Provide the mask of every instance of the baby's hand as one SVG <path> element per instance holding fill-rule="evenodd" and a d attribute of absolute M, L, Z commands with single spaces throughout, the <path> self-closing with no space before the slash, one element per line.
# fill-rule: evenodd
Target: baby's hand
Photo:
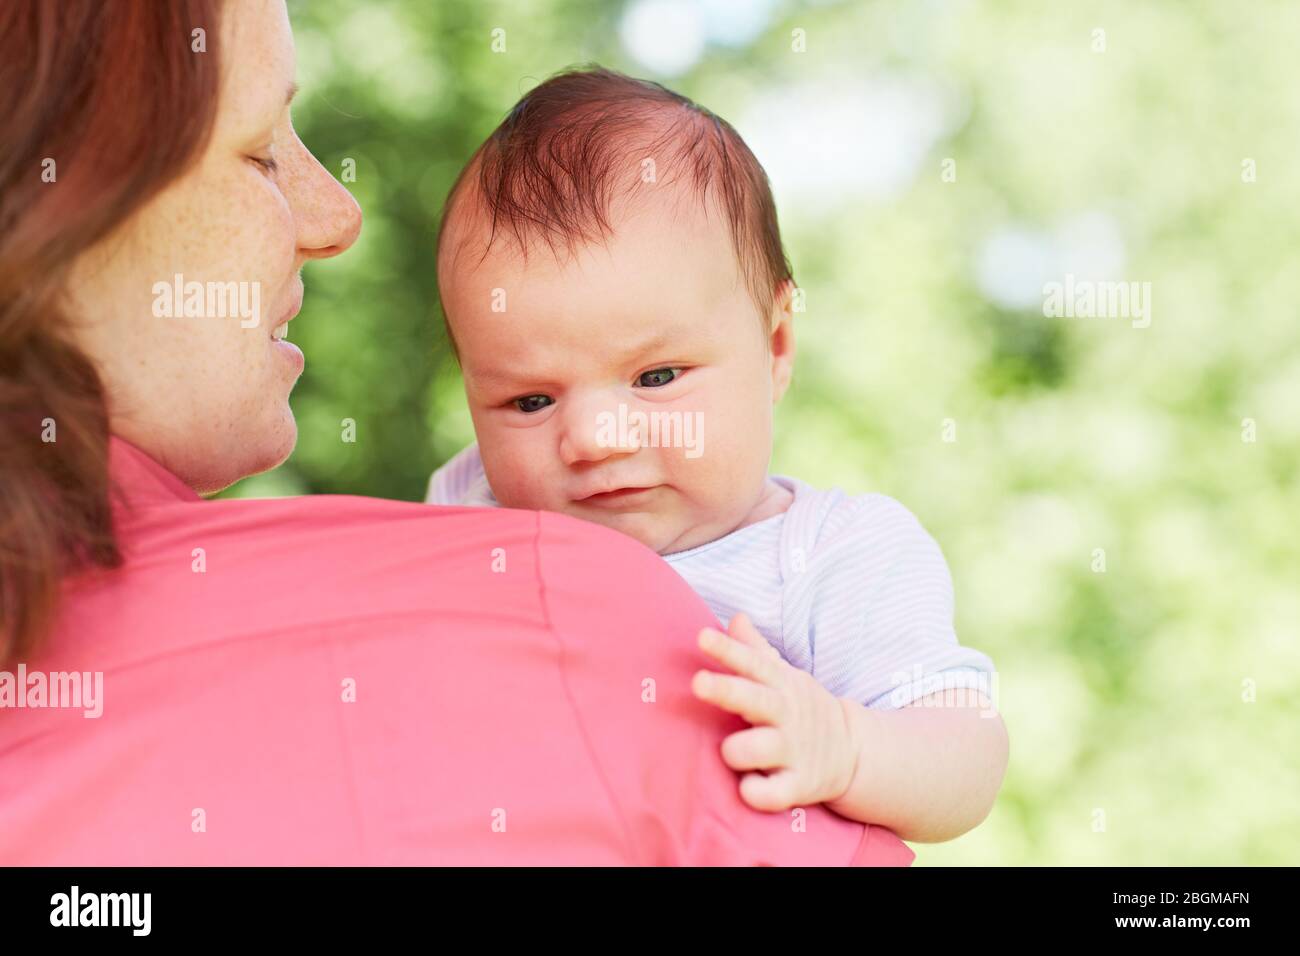
<path fill-rule="evenodd" d="M 699 633 L 699 646 L 711 657 L 740 676 L 701 670 L 694 675 L 692 689 L 696 696 L 756 725 L 728 736 L 720 749 L 725 764 L 744 774 L 739 785 L 742 799 L 755 810 L 772 811 L 836 800 L 846 792 L 854 776 L 858 749 L 843 702 L 824 689 L 812 676 L 786 663 L 742 613 L 730 620 L 729 636 L 709 627 Z"/>

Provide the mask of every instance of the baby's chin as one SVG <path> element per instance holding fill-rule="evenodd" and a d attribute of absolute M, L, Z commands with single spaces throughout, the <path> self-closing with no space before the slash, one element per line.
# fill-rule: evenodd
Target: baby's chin
<path fill-rule="evenodd" d="M 564 512 L 571 516 L 610 528 L 636 540 L 657 553 L 662 554 L 685 549 L 675 546 L 675 542 L 684 529 L 673 530 L 670 521 L 655 513 L 642 511 L 612 512 L 595 509 L 571 508 Z"/>
<path fill-rule="evenodd" d="M 507 491 L 497 497 L 501 505 L 511 508 L 552 511 L 600 525 L 630 537 L 659 554 L 664 556 L 689 550 L 722 537 L 741 526 L 749 509 L 740 508 L 735 500 L 728 502 L 724 508 L 713 511 L 691 506 L 674 489 L 664 487 L 657 490 L 652 499 L 640 507 L 613 508 L 568 501 L 543 501 L 531 498 L 517 500 Z"/>
<path fill-rule="evenodd" d="M 734 528 L 739 521 L 699 522 L 679 516 L 646 511 L 624 511 L 612 512 L 595 509 L 569 508 L 565 514 L 602 525 L 634 539 L 659 554 L 665 556 L 692 549 L 722 537 Z"/>

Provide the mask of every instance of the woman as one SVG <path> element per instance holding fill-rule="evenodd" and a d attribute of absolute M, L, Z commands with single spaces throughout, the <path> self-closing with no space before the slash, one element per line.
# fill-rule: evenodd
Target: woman
<path fill-rule="evenodd" d="M 301 266 L 346 251 L 361 228 L 358 206 L 295 136 L 287 107 L 295 89 L 293 42 L 282 0 L 239 4 L 13 0 L 0 9 L 0 408 L 3 549 L 0 553 L 0 864 L 713 863 L 904 863 L 912 853 L 890 833 L 810 808 L 801 825 L 745 808 L 716 750 L 736 721 L 690 697 L 694 634 L 715 622 L 672 570 L 628 539 L 582 523 L 532 512 L 449 509 L 348 497 L 203 502 L 198 496 L 283 462 L 297 437 L 288 399 L 304 358 L 281 334 L 302 303 Z"/>

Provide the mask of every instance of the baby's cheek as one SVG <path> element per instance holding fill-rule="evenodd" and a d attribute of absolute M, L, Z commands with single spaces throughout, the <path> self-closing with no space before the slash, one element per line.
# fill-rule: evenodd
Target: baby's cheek
<path fill-rule="evenodd" d="M 726 524 L 737 504 L 737 489 L 732 481 L 732 468 L 720 455 L 716 457 L 708 452 L 698 458 L 690 460 L 681 457 L 681 450 L 676 450 L 676 460 L 671 464 L 674 471 L 674 482 L 681 496 L 674 501 L 674 516 L 677 521 L 696 528 L 714 524 Z M 721 454 L 723 449 L 714 449 Z"/>
<path fill-rule="evenodd" d="M 553 506 L 546 499 L 534 478 L 526 477 L 527 472 L 521 469 L 498 481 L 489 476 L 489 480 L 498 501 L 505 507 L 531 510 L 552 510 Z"/>
<path fill-rule="evenodd" d="M 724 419 L 719 418 L 712 429 L 704 428 L 698 443 L 696 459 L 684 464 L 698 468 L 702 480 L 714 486 L 736 488 L 737 481 L 757 469 L 762 470 L 765 446 L 759 423 L 746 420 L 725 427 L 721 426 Z"/>
<path fill-rule="evenodd" d="M 557 481 L 549 464 L 534 450 L 529 448 L 527 442 L 493 439 L 480 446 L 489 483 L 497 500 L 506 507 L 534 510 L 554 510 L 552 498 L 556 492 Z"/>
<path fill-rule="evenodd" d="M 701 454 L 697 460 L 683 462 L 681 466 L 695 473 L 692 483 L 713 511 L 712 518 L 727 523 L 747 515 L 760 495 L 767 472 L 771 447 L 764 441 L 757 423 L 749 423 L 744 429 L 726 430 L 715 429 L 714 434 L 705 433 Z"/>

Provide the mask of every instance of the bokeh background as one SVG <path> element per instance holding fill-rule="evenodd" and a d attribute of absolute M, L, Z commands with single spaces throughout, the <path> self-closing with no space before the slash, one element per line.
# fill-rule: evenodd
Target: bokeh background
<path fill-rule="evenodd" d="M 441 203 L 459 167 L 523 92 L 562 67 L 593 61 L 667 83 L 731 120 L 767 167 L 806 311 L 796 317 L 799 354 L 794 386 L 780 407 L 774 470 L 854 492 L 881 491 L 904 501 L 940 541 L 955 576 L 958 634 L 999 663 L 999 701 L 1013 741 L 1010 771 L 994 812 L 976 831 L 948 844 L 916 847 L 920 864 L 1278 864 L 1300 859 L 1300 703 L 1300 469 L 1300 247 L 1300 4 L 1284 2 L 883 2 L 478 0 L 290 0 L 303 92 L 293 111 L 302 138 L 337 176 L 352 159 L 365 230 L 347 257 L 307 268 L 307 301 L 293 333 L 310 358 L 294 398 L 301 440 L 288 465 L 231 489 L 233 496 L 341 492 L 421 500 L 430 471 L 473 437 L 436 299 L 433 241 Z M 1078 278 L 1151 283 L 1149 328 L 1122 318 L 1045 318 L 1043 284 Z M 356 420 L 356 443 L 339 440 L 344 418 Z"/>

